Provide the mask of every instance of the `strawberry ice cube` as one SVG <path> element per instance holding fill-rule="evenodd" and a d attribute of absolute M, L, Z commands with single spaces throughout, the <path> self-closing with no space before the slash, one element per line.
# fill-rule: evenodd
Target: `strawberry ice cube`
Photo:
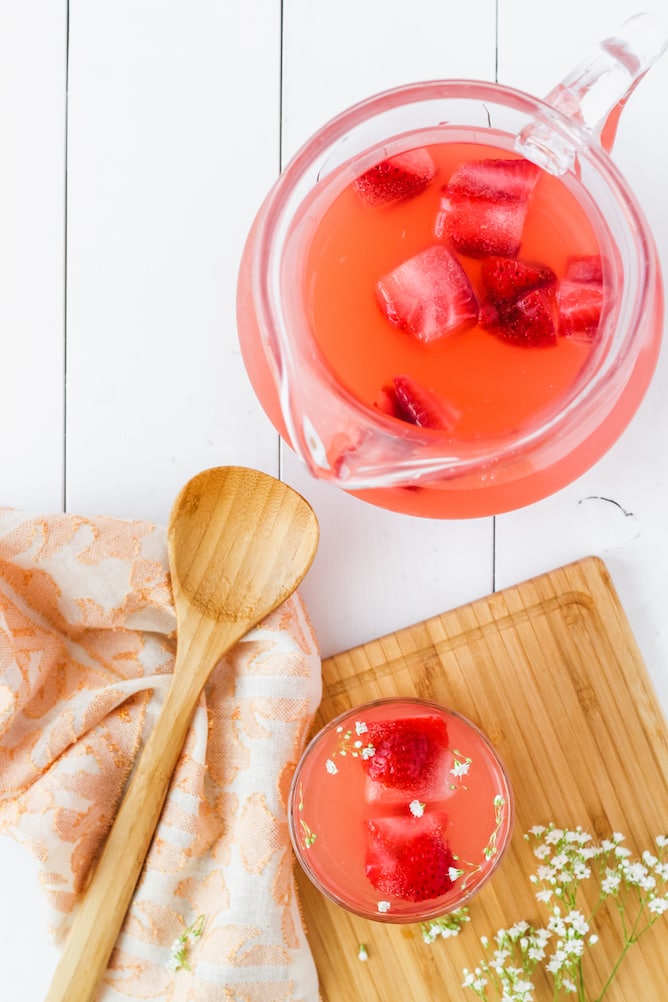
<path fill-rule="evenodd" d="M 419 427 L 435 430 L 450 431 L 455 427 L 460 417 L 460 413 L 430 389 L 424 386 L 408 374 L 394 377 L 392 385 L 383 388 L 383 392 L 390 401 L 393 416 Z"/>
<path fill-rule="evenodd" d="M 448 733 L 446 724 L 440 716 L 379 721 L 368 725 L 367 739 L 374 749 L 374 754 L 363 762 L 370 778 L 389 786 L 397 787 L 403 790 L 413 791 L 424 785 L 425 779 L 429 780 L 441 756 L 448 748 Z"/>
<path fill-rule="evenodd" d="M 556 297 L 559 334 L 581 342 L 592 343 L 599 327 L 603 300 L 603 286 L 595 281 L 590 283 L 563 280 L 557 288 Z"/>
<path fill-rule="evenodd" d="M 554 297 L 550 289 L 537 288 L 526 292 L 510 303 L 502 304 L 495 304 L 490 301 L 484 302 L 480 312 L 480 322 L 481 326 L 503 340 L 515 345 L 525 347 L 543 347 L 555 345 L 557 341 L 557 329 L 555 323 Z"/>
<path fill-rule="evenodd" d="M 368 842 L 365 858 L 365 874 L 378 894 L 416 902 L 436 899 L 447 893 L 458 875 L 456 863 L 445 836 L 448 816 L 438 813 L 428 813 L 418 819 L 407 814 L 371 819 L 366 823 Z"/>
<path fill-rule="evenodd" d="M 428 801 L 441 800 L 449 795 L 450 782 L 448 772 L 451 762 L 451 755 L 448 750 L 448 731 L 445 722 L 439 716 L 429 716 L 422 718 L 416 718 L 379 721 L 369 725 L 366 738 L 374 753 L 362 760 L 367 776 L 365 795 L 368 802 L 401 803 L 407 808 L 411 801 Z"/>
<path fill-rule="evenodd" d="M 440 210 L 437 217 L 435 231 L 439 238 L 447 237 L 460 253 L 475 256 L 492 254 L 513 257 L 519 252 L 530 196 L 540 174 L 540 168 L 524 159 L 486 159 L 464 163 L 456 168 L 442 192 Z"/>
<path fill-rule="evenodd" d="M 478 303 L 469 279 L 457 257 L 444 245 L 433 245 L 407 260 L 377 282 L 377 296 L 380 306 L 390 323 L 427 344 L 474 325 L 477 319 Z"/>
<path fill-rule="evenodd" d="M 461 253 L 471 256 L 482 256 L 489 254 L 516 255 L 520 249 L 525 213 L 520 205 L 512 202 L 496 203 L 488 200 L 453 197 L 445 194 L 441 201 L 441 210 L 437 221 L 436 236 L 447 235 L 456 249 Z"/>
<path fill-rule="evenodd" d="M 566 280 L 576 282 L 596 284 L 602 283 L 603 279 L 603 261 L 601 255 L 596 254 L 573 257 L 567 262 Z"/>
<path fill-rule="evenodd" d="M 417 148 L 385 160 L 376 165 L 357 178 L 353 183 L 353 187 L 363 202 L 368 206 L 374 207 L 389 204 L 416 195 L 427 187 L 436 175 L 436 167 L 428 151 L 423 148 Z"/>
<path fill-rule="evenodd" d="M 378 398 L 374 401 L 374 405 L 383 413 L 401 420 L 406 420 L 403 414 L 398 401 L 395 389 L 394 384 L 389 384 L 382 387 Z"/>
<path fill-rule="evenodd" d="M 453 171 L 447 186 L 450 193 L 468 197 L 483 198 L 498 202 L 524 202 L 528 201 L 540 173 L 540 168 L 529 161 L 519 158 L 510 159 L 485 159 L 468 161 L 461 164 Z"/>
<path fill-rule="evenodd" d="M 551 285 L 556 282 L 556 276 L 552 269 L 542 264 L 529 262 L 514 258 L 491 256 L 484 259 L 482 263 L 481 276 L 483 286 L 490 299 L 496 304 L 507 303 L 517 299 L 524 293 L 534 288 Z"/>

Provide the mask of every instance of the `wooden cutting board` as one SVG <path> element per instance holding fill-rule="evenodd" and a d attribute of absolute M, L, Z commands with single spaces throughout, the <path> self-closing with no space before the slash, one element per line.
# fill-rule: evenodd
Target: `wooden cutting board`
<path fill-rule="evenodd" d="M 580 825 L 601 838 L 620 830 L 634 854 L 654 845 L 654 835 L 668 833 L 668 731 L 645 667 L 605 565 L 597 558 L 588 558 L 330 658 L 323 664 L 324 696 L 315 727 L 352 706 L 378 697 L 411 694 L 446 704 L 474 720 L 494 742 L 509 770 L 516 797 L 516 825 L 513 840 L 498 872 L 470 905 L 471 920 L 459 937 L 423 944 L 418 926 L 390 926 L 361 919 L 328 902 L 299 871 L 300 894 L 309 938 L 320 976 L 322 1002 L 473 1002 L 475 996 L 461 987 L 463 967 L 474 968 L 483 956 L 478 939 L 523 918 L 544 925 L 548 917 L 527 879 L 538 864 L 522 834 L 535 824 L 553 822 L 566 828 Z M 627 955 L 605 1002 L 664 1002 L 668 996 L 668 916 L 664 916 Z M 589 951 L 585 964 L 594 1001 L 621 943 L 617 916 L 604 908 L 596 922 L 601 941 Z M 537 1002 L 552 1000 L 551 984 L 538 980 Z M 369 959 L 365 964 L 357 960 L 358 944 L 366 943 Z"/>

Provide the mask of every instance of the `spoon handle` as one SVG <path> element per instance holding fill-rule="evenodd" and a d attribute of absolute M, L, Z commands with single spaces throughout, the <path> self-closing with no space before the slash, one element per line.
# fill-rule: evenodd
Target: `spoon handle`
<path fill-rule="evenodd" d="M 177 659 L 174 676 L 156 723 L 136 766 L 83 900 L 79 906 L 49 989 L 45 1002 L 93 1002 L 128 909 L 165 800 L 171 777 L 181 752 L 195 707 L 206 677 L 202 670 L 208 651 L 208 644 L 188 644 L 185 657 Z M 218 645 L 217 660 L 238 638 L 236 629 L 227 644 Z M 217 624 L 217 638 L 220 642 L 221 624 Z M 194 668 L 186 666 L 186 656 Z"/>

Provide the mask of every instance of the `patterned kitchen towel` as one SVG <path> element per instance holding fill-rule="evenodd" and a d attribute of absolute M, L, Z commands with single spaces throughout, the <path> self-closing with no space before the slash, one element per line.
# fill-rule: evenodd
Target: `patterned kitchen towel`
<path fill-rule="evenodd" d="M 295 595 L 253 630 L 216 669 L 197 708 L 138 888 L 98 994 L 98 1002 L 317 1002 L 317 974 L 302 926 L 294 882 L 286 814 L 288 785 L 321 696 L 320 660 L 314 635 L 299 595 Z M 111 825 L 133 762 L 158 713 L 174 663 L 175 623 L 168 573 L 165 530 L 145 522 L 63 515 L 35 516 L 0 508 L 0 831 L 11 833 L 34 854 L 52 914 L 54 935 L 63 937 L 102 840 Z"/>

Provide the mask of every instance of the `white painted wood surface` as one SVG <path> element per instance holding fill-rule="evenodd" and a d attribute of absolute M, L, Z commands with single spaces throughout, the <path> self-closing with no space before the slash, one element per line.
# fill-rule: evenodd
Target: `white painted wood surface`
<path fill-rule="evenodd" d="M 321 524 L 321 549 L 303 590 L 326 655 L 592 552 L 607 561 L 664 706 L 668 709 L 668 419 L 666 350 L 646 401 L 628 431 L 596 468 L 556 496 L 514 514 L 465 522 L 432 522 L 383 512 L 313 481 L 279 440 L 257 404 L 243 368 L 235 334 L 234 293 L 238 260 L 253 213 L 281 166 L 320 123 L 355 100 L 398 83 L 441 76 L 493 79 L 542 96 L 602 37 L 638 9 L 632 0 L 561 0 L 548 21 L 543 5 L 526 0 L 429 0 L 410 7 L 395 0 L 341 0 L 336 5 L 292 0 L 49 0 L 0 0 L 0 327 L 3 381 L 0 396 L 0 504 L 36 511 L 60 510 L 166 520 L 173 497 L 186 478 L 210 464 L 241 463 L 283 476 L 313 503 Z M 0 841 L 0 954 L 3 1001 L 36 1002 L 43 998 L 56 955 L 44 932 L 44 907 L 31 863 L 12 842 Z M 668 63 L 666 56 L 641 84 L 624 113 L 614 157 L 638 193 L 653 226 L 666 275 L 668 271 L 668 213 L 664 181 L 668 167 L 668 130 L 665 126 Z M 645 5 L 662 13 L 665 0 Z"/>

